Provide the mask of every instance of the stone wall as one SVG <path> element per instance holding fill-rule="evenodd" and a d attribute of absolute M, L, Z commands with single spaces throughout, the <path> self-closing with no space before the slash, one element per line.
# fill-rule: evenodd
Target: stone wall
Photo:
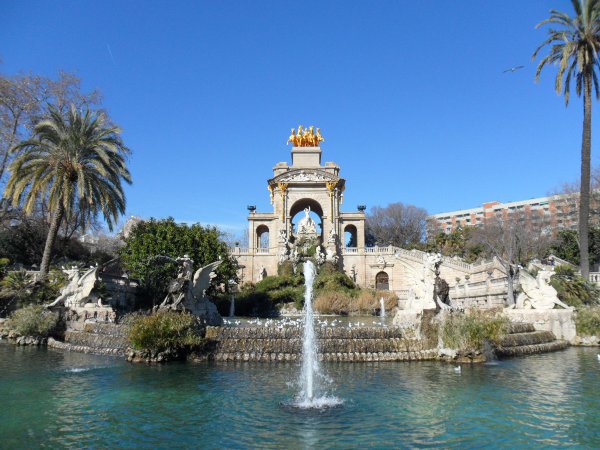
<path fill-rule="evenodd" d="M 576 335 L 576 330 L 572 310 L 557 309 L 547 310 L 523 309 L 504 309 L 504 314 L 513 322 L 524 322 L 533 324 L 536 330 L 541 331 L 549 331 L 553 333 L 557 339 L 574 342 Z"/>
<path fill-rule="evenodd" d="M 415 340 L 403 335 L 402 329 L 396 327 L 386 328 L 369 327 L 353 329 L 343 328 L 320 327 L 315 330 L 318 344 L 319 358 L 326 361 L 405 361 L 434 359 L 438 356 L 436 348 L 424 340 Z M 207 327 L 206 337 L 213 342 L 213 349 L 207 358 L 224 361 L 295 361 L 301 359 L 302 347 L 302 329 L 294 327 L 275 328 L 271 327 Z"/>

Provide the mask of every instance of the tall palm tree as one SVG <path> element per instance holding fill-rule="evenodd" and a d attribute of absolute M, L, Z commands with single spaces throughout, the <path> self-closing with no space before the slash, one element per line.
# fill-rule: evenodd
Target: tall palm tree
<path fill-rule="evenodd" d="M 121 180 L 131 184 L 131 177 L 124 161 L 129 151 L 120 138 L 120 129 L 109 124 L 104 115 L 87 110 L 83 112 L 72 106 L 65 114 L 51 106 L 48 115 L 35 126 L 32 137 L 16 146 L 17 156 L 10 165 L 11 176 L 5 190 L 5 196 L 16 206 L 22 206 L 26 213 L 32 213 L 36 204 L 43 202 L 47 205 L 51 220 L 40 269 L 40 276 L 45 277 L 48 272 L 51 253 L 61 221 L 77 208 L 87 223 L 101 212 L 111 231 L 118 217 L 125 212 L 125 198 Z"/>
<path fill-rule="evenodd" d="M 559 66 L 555 81 L 555 88 L 558 95 L 564 95 L 566 106 L 569 101 L 571 78 L 575 79 L 577 96 L 581 96 L 583 91 L 584 106 L 583 131 L 581 153 L 581 182 L 579 204 L 579 227 L 580 269 L 583 277 L 587 279 L 589 275 L 588 235 L 589 231 L 589 223 L 591 138 L 591 108 L 592 84 L 597 98 L 599 97 L 598 76 L 597 71 L 599 66 L 598 53 L 600 46 L 600 0 L 571 0 L 575 13 L 574 18 L 555 10 L 550 10 L 550 17 L 538 24 L 536 28 L 550 23 L 559 29 L 549 28 L 547 39 L 534 51 L 533 60 L 544 47 L 550 47 L 548 53 L 539 63 L 536 73 L 537 82 L 543 68 L 551 63 Z"/>

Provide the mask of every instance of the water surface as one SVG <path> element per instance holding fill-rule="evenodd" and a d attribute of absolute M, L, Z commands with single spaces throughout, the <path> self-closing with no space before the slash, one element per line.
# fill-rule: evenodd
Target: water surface
<path fill-rule="evenodd" d="M 20 348 L 0 343 L 0 448 L 7 448 L 140 448 L 362 448 L 366 447 L 543 448 L 554 446 L 600 448 L 600 364 L 597 358 L 598 350 L 573 348 L 555 353 L 505 360 L 493 365 L 463 366 L 459 374 L 452 366 L 434 362 L 328 363 L 323 367 L 332 380 L 329 392 L 343 400 L 342 406 L 320 410 L 301 410 L 289 406 L 298 392 L 299 363 L 222 363 L 172 364 L 164 366 L 131 365 L 121 359 L 63 352 L 51 349 Z"/>

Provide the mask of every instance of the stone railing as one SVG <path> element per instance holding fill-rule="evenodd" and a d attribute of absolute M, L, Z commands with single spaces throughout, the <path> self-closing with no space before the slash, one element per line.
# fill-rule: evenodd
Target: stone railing
<path fill-rule="evenodd" d="M 272 253 L 270 248 L 257 248 L 252 251 L 248 248 L 246 247 L 229 247 L 228 250 L 229 254 L 235 256 L 243 255 L 258 254 L 270 254 Z"/>
<path fill-rule="evenodd" d="M 245 255 L 249 253 L 249 249 L 246 247 L 229 247 L 228 250 L 230 255 L 240 255 L 244 254 Z"/>
<path fill-rule="evenodd" d="M 449 294 L 451 305 L 456 307 L 465 308 L 473 307 L 484 308 L 504 307 L 507 291 L 507 278 L 501 278 L 499 279 L 470 283 L 465 283 L 450 287 Z"/>
<path fill-rule="evenodd" d="M 589 281 L 597 285 L 600 285 L 600 272 L 590 272 L 589 275 Z"/>

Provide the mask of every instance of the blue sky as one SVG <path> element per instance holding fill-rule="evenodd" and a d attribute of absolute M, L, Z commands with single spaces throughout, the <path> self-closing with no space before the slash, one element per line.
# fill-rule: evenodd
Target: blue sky
<path fill-rule="evenodd" d="M 384 206 L 396 200 L 424 207 L 431 213 L 475 207 L 489 200 L 512 201 L 546 195 L 579 175 L 582 114 L 582 101 L 574 96 L 568 109 L 554 91 L 554 68 L 543 74 L 541 82 L 534 84 L 535 65 L 530 56 L 546 34 L 534 26 L 549 15 L 551 7 L 571 13 L 570 1 L 507 0 L 495 2 L 475 1 L 327 1 L 315 2 L 259 1 L 167 2 L 143 1 L 3 1 L 0 11 L 0 70 L 7 75 L 25 71 L 54 77 L 59 69 L 77 73 L 86 90 L 101 89 L 110 116 L 122 127 L 124 140 L 133 151 L 130 166 L 135 183 L 127 188 L 128 214 L 216 224 L 239 230 L 245 227 L 246 205 L 255 204 L 259 211 L 271 211 L 266 183 L 277 161 L 290 161 L 290 148 L 285 145 L 290 129 L 300 124 L 320 126 L 325 139 L 322 159 L 338 163 L 347 182 L 343 210 L 355 210 L 357 204 Z M 598 125 L 594 120 L 592 162 L 597 164 Z M 502 71 L 519 64 L 526 67 L 511 74 Z"/>

